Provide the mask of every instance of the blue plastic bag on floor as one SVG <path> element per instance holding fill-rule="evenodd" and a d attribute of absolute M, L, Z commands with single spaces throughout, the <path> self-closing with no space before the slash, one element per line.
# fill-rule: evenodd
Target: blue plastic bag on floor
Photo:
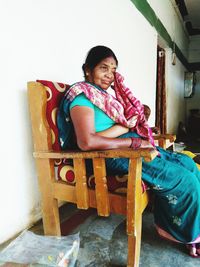
<path fill-rule="evenodd" d="M 73 267 L 76 261 L 79 249 L 80 242 L 79 233 L 72 235 L 59 237 L 53 236 L 45 236 L 37 235 L 30 231 L 25 231 L 13 241 L 0 253 L 0 262 L 11 262 L 23 264 L 42 264 L 50 266 L 65 267 Z"/>

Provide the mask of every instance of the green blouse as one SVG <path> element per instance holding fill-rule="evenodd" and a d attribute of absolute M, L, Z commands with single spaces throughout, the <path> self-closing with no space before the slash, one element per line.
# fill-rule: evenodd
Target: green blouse
<path fill-rule="evenodd" d="M 70 110 L 75 106 L 86 106 L 94 110 L 94 119 L 95 131 L 98 132 L 105 130 L 113 126 L 115 123 L 111 118 L 100 109 L 96 106 L 86 97 L 84 93 L 79 94 L 81 95 L 76 96 L 74 100 L 71 102 L 70 106 Z"/>

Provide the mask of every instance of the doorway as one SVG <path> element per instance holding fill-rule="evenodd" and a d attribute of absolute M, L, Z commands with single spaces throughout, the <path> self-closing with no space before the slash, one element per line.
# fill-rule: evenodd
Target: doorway
<path fill-rule="evenodd" d="M 156 127 L 158 127 L 160 130 L 161 134 L 166 134 L 167 126 L 167 122 L 166 103 L 166 91 L 165 72 L 165 50 L 159 46 L 157 48 L 157 69 L 156 88 L 156 123 L 155 121 Z"/>

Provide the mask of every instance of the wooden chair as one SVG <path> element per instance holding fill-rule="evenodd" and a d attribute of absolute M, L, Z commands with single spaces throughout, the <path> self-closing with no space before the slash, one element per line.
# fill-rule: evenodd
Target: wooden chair
<path fill-rule="evenodd" d="M 47 120 L 47 115 L 46 111 L 47 103 L 47 96 L 46 87 L 40 82 L 28 82 L 28 98 L 29 102 L 31 119 L 34 148 L 33 154 L 36 161 L 36 165 L 39 183 L 39 187 L 41 192 L 41 202 L 43 217 L 44 235 L 61 235 L 59 212 L 58 204 L 59 200 L 74 203 L 76 203 L 78 209 L 83 209 L 96 208 L 99 216 L 108 216 L 112 213 L 127 215 L 128 254 L 127 266 L 139 267 L 139 263 L 141 236 L 142 214 L 149 201 L 149 195 L 148 191 L 142 192 L 141 180 L 142 158 L 147 161 L 151 161 L 155 157 L 155 153 L 153 149 L 139 149 L 135 151 L 131 149 L 117 149 L 101 151 L 81 152 L 83 151 L 56 151 L 53 149 L 52 132 Z M 120 157 L 129 158 L 129 169 L 127 187 L 127 194 L 118 194 L 109 192 L 107 185 L 105 162 L 105 158 L 117 158 Z M 76 179 L 75 185 L 72 185 L 55 178 L 54 163 L 56 159 L 73 159 L 74 170 Z M 85 159 L 91 158 L 93 163 L 95 182 L 95 189 L 88 188 L 86 178 Z"/>

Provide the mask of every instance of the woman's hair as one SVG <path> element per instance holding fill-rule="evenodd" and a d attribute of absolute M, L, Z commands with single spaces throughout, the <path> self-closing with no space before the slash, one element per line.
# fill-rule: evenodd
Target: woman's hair
<path fill-rule="evenodd" d="M 118 65 L 118 61 L 117 58 L 114 53 L 111 49 L 105 46 L 96 46 L 92 48 L 91 48 L 88 53 L 84 64 L 82 65 L 82 69 L 84 73 L 84 76 L 86 76 L 86 68 L 87 68 L 92 71 L 100 62 L 106 58 L 111 57 L 113 57 L 115 60 L 117 65 Z"/>

